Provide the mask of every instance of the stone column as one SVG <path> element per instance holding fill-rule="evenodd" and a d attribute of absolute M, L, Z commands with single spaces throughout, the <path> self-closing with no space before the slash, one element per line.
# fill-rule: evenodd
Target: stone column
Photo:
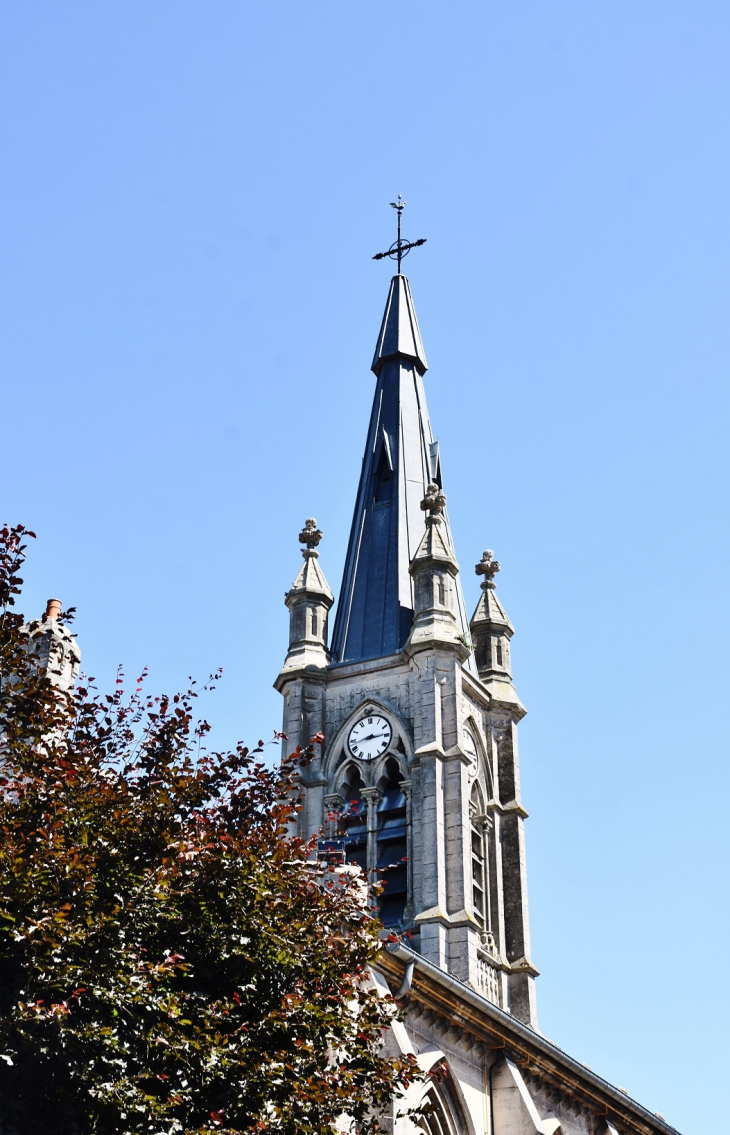
<path fill-rule="evenodd" d="M 367 806 L 367 852 L 368 880 L 371 887 L 377 880 L 376 870 L 377 858 L 377 808 L 383 796 L 377 787 L 362 788 L 362 796 Z"/>
<path fill-rule="evenodd" d="M 337 837 L 339 824 L 339 816 L 342 811 L 344 802 L 339 793 L 324 795 L 324 817 L 323 828 L 327 838 L 332 839 Z"/>

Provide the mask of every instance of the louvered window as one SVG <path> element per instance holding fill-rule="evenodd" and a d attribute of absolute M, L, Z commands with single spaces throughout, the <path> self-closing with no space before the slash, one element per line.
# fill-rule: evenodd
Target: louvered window
<path fill-rule="evenodd" d="M 362 796 L 362 783 L 355 772 L 355 779 L 345 786 L 345 796 L 340 823 L 340 833 L 345 842 L 346 862 L 358 864 L 363 870 L 367 872 L 367 808 L 366 803 Z"/>
<path fill-rule="evenodd" d="M 401 779 L 396 766 L 388 765 L 388 781 L 383 788 L 383 794 L 377 810 L 377 857 L 376 868 L 384 889 L 379 901 L 379 916 L 387 927 L 398 926 L 402 921 L 407 898 L 408 881 L 407 860 L 408 853 L 406 800 L 401 787 Z"/>

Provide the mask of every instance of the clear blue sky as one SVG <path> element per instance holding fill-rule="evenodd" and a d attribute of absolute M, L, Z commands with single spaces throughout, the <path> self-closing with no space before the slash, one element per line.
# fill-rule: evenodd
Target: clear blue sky
<path fill-rule="evenodd" d="M 406 197 L 405 234 L 429 240 L 407 263 L 431 370 L 425 378 L 468 604 L 479 594 L 472 566 L 489 546 L 502 562 L 498 591 L 517 629 L 513 652 L 517 687 L 530 712 L 521 728 L 531 907 L 541 1026 L 547 1035 L 690 1135 L 727 1135 L 727 1031 L 728 559 L 729 9 L 726 0 L 512 0 L 505 2 L 292 3 L 40 0 L 4 5 L 0 28 L 3 391 L 0 516 L 39 532 L 27 573 L 27 612 L 37 616 L 50 594 L 76 606 L 85 668 L 108 685 L 119 661 L 131 677 L 147 664 L 157 691 L 224 666 L 224 683 L 205 708 L 220 743 L 269 736 L 281 719 L 273 683 L 288 638 L 283 596 L 301 562 L 296 535 L 308 514 L 325 530 L 320 563 L 337 591 L 374 384 L 369 367 L 390 273 L 370 257 L 393 239 L 393 196 Z"/>

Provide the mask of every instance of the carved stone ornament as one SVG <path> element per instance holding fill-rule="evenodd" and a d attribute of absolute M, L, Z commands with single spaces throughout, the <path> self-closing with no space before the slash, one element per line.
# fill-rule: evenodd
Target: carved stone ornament
<path fill-rule="evenodd" d="M 322 530 L 318 529 L 316 519 L 312 518 L 307 518 L 305 522 L 303 530 L 299 533 L 299 542 L 306 545 L 307 550 L 311 551 L 317 547 L 323 536 Z"/>
<path fill-rule="evenodd" d="M 492 550 L 485 550 L 481 560 L 475 567 L 475 573 L 479 576 L 485 576 L 485 583 L 494 585 L 492 582 L 495 574 L 500 571 L 500 563 L 494 559 L 494 554 Z"/>
<path fill-rule="evenodd" d="M 420 505 L 421 509 L 429 512 L 431 517 L 437 518 L 444 511 L 446 504 L 446 496 L 440 488 L 435 482 L 431 482 L 426 489 L 426 493 Z"/>

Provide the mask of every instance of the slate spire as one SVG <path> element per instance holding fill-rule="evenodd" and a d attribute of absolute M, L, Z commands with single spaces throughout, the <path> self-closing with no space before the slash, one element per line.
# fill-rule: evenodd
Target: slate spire
<path fill-rule="evenodd" d="M 427 369 L 427 363 L 408 280 L 404 275 L 395 275 L 392 280 L 371 368 L 378 376 L 385 362 L 399 357 L 412 360 L 421 377 Z"/>
<path fill-rule="evenodd" d="M 433 440 L 422 378 L 428 366 L 407 277 L 397 274 L 392 279 L 371 369 L 378 376 L 331 645 L 333 661 L 362 661 L 394 653 L 406 645 L 414 617 L 413 582 L 409 569 L 426 529 L 421 503 L 431 482 L 442 487 L 438 443 Z M 462 592 L 456 579 L 456 619 L 461 634 L 469 634 Z M 445 542 L 454 551 L 448 521 L 444 513 L 442 531 Z"/>

